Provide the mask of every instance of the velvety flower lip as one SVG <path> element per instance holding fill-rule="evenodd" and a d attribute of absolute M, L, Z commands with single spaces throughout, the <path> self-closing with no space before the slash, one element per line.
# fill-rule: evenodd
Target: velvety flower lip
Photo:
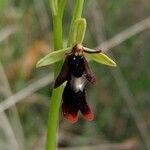
<path fill-rule="evenodd" d="M 63 96 L 62 110 L 64 118 L 71 123 L 74 123 L 78 121 L 78 112 L 80 111 L 85 119 L 88 121 L 92 121 L 94 117 L 94 115 L 89 106 L 87 103 L 85 93 L 85 91 L 82 92 L 80 91 L 76 93 L 70 89 L 69 90 L 69 85 L 67 85 L 64 91 Z M 65 94 L 68 93 L 68 95 Z"/>

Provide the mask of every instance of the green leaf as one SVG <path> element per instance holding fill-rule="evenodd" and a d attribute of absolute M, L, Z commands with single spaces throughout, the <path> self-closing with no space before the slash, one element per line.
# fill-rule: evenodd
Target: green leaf
<path fill-rule="evenodd" d="M 40 67 L 52 64 L 57 62 L 64 58 L 64 56 L 65 52 L 71 49 L 70 46 L 69 48 L 59 49 L 61 50 L 54 51 L 48 54 L 37 62 L 36 67 Z"/>
<path fill-rule="evenodd" d="M 86 57 L 95 61 L 98 63 L 104 64 L 109 66 L 116 67 L 117 66 L 115 62 L 110 58 L 103 53 L 99 53 L 95 54 L 96 53 L 92 54 L 84 53 L 85 57 Z"/>

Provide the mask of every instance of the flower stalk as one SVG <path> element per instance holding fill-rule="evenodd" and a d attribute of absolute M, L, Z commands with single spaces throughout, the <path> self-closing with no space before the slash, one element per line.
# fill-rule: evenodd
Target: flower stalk
<path fill-rule="evenodd" d="M 47 139 L 46 146 L 46 150 L 56 150 L 57 145 L 56 141 L 57 137 L 56 138 L 57 132 L 58 123 L 59 115 L 59 109 L 60 107 L 62 94 L 63 90 L 63 86 L 61 86 L 56 89 L 53 89 L 51 99 L 50 110 L 49 108 L 48 124 Z M 54 50 L 58 50 L 63 48 L 63 37 L 62 22 L 63 14 L 66 2 L 66 0 L 60 0 L 58 4 L 58 0 L 50 0 L 51 9 L 53 16 L 53 23 L 54 41 Z M 84 0 L 76 0 L 75 2 L 75 6 L 73 14 L 69 35 L 69 37 L 73 37 L 73 24 L 76 19 L 81 18 L 82 8 L 83 10 L 83 4 Z M 62 62 L 63 61 L 58 61 L 60 62 L 55 63 L 54 72 L 54 79 L 57 76 L 61 68 Z M 73 42 L 69 42 L 68 40 L 68 45 L 72 46 Z"/>
<path fill-rule="evenodd" d="M 57 136 L 56 138 L 57 132 L 58 121 L 59 115 L 59 111 L 61 100 L 60 98 L 62 94 L 63 88 L 63 86 L 58 87 L 60 88 L 54 89 L 53 89 L 51 98 L 51 102 L 49 107 L 48 124 L 47 136 L 46 147 L 45 149 L 48 150 L 55 150 L 56 148 L 56 142 Z M 63 48 L 63 36 L 62 25 L 62 21 L 63 13 L 66 2 L 66 0 L 61 0 L 60 4 L 63 6 L 58 5 L 58 1 L 56 0 L 50 0 L 50 4 L 53 16 L 53 24 L 54 42 L 54 50 L 60 49 Z M 56 63 L 54 69 L 54 77 L 55 79 L 61 67 L 62 61 L 61 63 L 60 61 Z M 61 14 L 59 13 L 60 11 L 61 13 Z"/>

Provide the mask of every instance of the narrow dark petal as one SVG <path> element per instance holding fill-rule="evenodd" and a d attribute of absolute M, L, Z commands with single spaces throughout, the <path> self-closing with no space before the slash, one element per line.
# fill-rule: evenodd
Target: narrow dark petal
<path fill-rule="evenodd" d="M 58 87 L 63 83 L 69 78 L 69 74 L 68 61 L 68 57 L 66 57 L 66 58 L 60 72 L 58 76 L 55 81 L 54 88 L 57 88 Z"/>
<path fill-rule="evenodd" d="M 84 49 L 84 52 L 87 53 L 91 54 L 100 53 L 103 51 L 101 50 L 89 51 Z"/>
<path fill-rule="evenodd" d="M 94 74 L 92 72 L 90 68 L 86 59 L 84 57 L 84 64 L 85 70 L 84 75 L 86 79 L 94 85 L 95 83 L 96 85 L 96 78 Z"/>
<path fill-rule="evenodd" d="M 84 75 L 87 80 L 94 85 L 96 84 L 96 77 L 93 75 L 90 74 L 86 74 Z"/>

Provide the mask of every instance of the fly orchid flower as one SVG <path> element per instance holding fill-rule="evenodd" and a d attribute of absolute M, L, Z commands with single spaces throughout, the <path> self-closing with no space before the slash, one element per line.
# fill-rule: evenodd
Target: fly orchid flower
<path fill-rule="evenodd" d="M 64 116 L 69 122 L 74 123 L 78 120 L 78 111 L 80 110 L 86 120 L 90 121 L 93 120 L 94 116 L 86 100 L 86 92 L 85 87 L 86 81 L 88 81 L 94 85 L 96 81 L 95 75 L 94 75 L 89 67 L 86 57 L 91 59 L 99 63 L 115 67 L 116 63 L 102 52 L 101 50 L 94 50 L 84 47 L 80 44 L 75 44 L 72 48 L 60 49 L 62 50 L 55 51 L 49 54 L 43 58 L 37 63 L 37 67 L 39 67 L 49 65 L 63 59 L 63 56 L 65 56 L 65 59 L 60 72 L 58 76 L 55 81 L 54 88 L 58 87 L 66 81 L 67 81 L 62 96 L 62 101 L 63 99 L 62 106 L 62 111 Z"/>

